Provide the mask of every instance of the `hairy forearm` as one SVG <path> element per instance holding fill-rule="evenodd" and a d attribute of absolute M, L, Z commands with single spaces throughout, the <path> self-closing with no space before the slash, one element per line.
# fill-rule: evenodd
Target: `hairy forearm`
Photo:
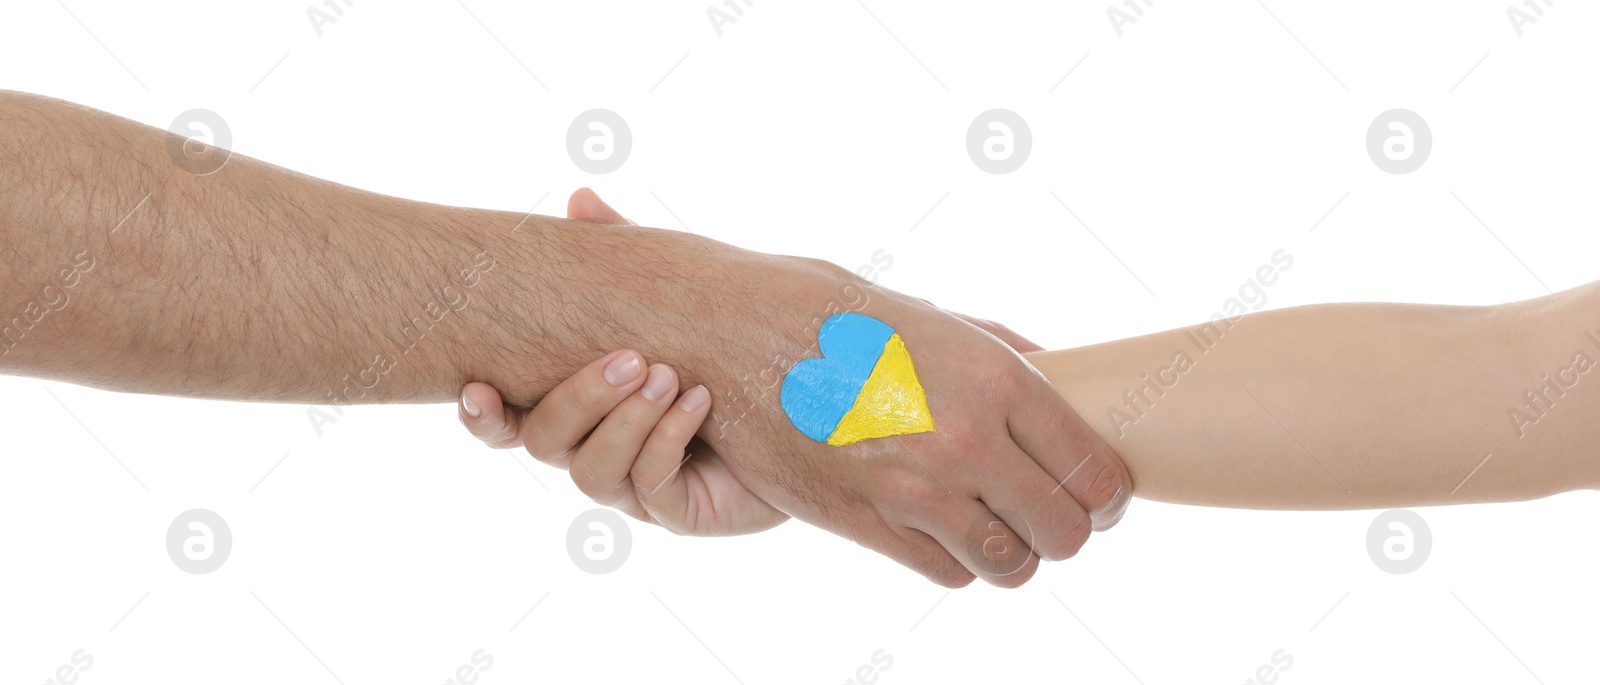
<path fill-rule="evenodd" d="M 169 133 L 50 98 L 0 92 L 0 372 L 51 378 L 117 390 L 234 399 L 317 403 L 447 401 L 469 380 L 491 380 L 519 403 L 533 400 L 592 357 L 610 348 L 660 337 L 650 325 L 686 325 L 641 303 L 663 272 L 685 270 L 696 238 L 646 229 L 619 229 L 515 213 L 462 209 L 401 200 L 326 182 L 234 154 L 214 173 L 194 176 L 168 155 Z M 692 347 L 683 335 L 648 351 Z"/>
<path fill-rule="evenodd" d="M 1600 380 L 1588 379 L 1595 360 L 1600 360 L 1600 287 L 1588 286 L 1538 300 L 1491 307 L 1360 304 L 1319 305 L 1247 315 L 1242 318 L 1077 349 L 1033 354 L 1032 360 L 1125 460 L 1139 496 L 1172 502 L 1257 508 L 1339 509 L 1527 499 L 1600 484 L 1600 420 Z"/>

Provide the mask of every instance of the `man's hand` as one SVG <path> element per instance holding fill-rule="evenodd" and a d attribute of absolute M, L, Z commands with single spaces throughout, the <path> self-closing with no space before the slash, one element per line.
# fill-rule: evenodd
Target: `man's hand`
<path fill-rule="evenodd" d="M 1010 588 L 1026 582 L 1037 568 L 1037 557 L 1062 560 L 1076 553 L 1094 528 L 1106 528 L 1122 516 L 1131 488 L 1121 462 L 1036 370 L 996 337 L 954 315 L 889 291 L 870 287 L 843 270 L 800 263 L 782 271 L 761 263 L 746 286 L 774 310 L 743 320 L 744 335 L 815 339 L 816 331 L 796 305 L 811 301 L 816 319 L 825 318 L 828 296 L 851 287 L 871 294 L 858 310 L 895 328 L 913 357 L 937 427 L 935 432 L 879 438 L 838 448 L 805 438 L 780 409 L 778 386 L 764 383 L 760 371 L 774 365 L 778 377 L 815 351 L 785 347 L 747 368 L 737 354 L 718 355 L 721 364 L 700 378 L 718 392 L 718 413 L 700 435 L 723 453 L 737 478 L 778 509 L 875 549 L 946 586 L 962 586 L 975 577 Z M 784 302 L 784 290 L 801 294 Z"/>
<path fill-rule="evenodd" d="M 923 301 L 874 287 L 836 267 L 811 260 L 754 254 L 684 234 L 639 231 L 629 250 L 646 250 L 679 278 L 657 285 L 665 292 L 648 318 L 668 325 L 657 333 L 666 343 L 640 338 L 630 344 L 662 350 L 652 356 L 713 390 L 714 410 L 699 434 L 741 484 L 779 510 L 876 549 L 945 586 L 962 586 L 976 577 L 1007 588 L 1027 581 L 1039 560 L 1072 557 L 1094 529 L 1106 529 L 1122 515 L 1131 491 L 1125 470 L 1112 451 L 1010 345 L 1038 348 L 1000 326 L 947 313 Z M 779 405 L 779 383 L 795 362 L 818 355 L 815 346 L 819 322 L 838 311 L 860 311 L 895 328 L 912 353 L 937 426 L 935 432 L 879 438 L 837 448 L 808 438 L 792 425 Z M 568 205 L 572 215 L 614 225 L 628 223 L 587 191 L 579 191 Z M 559 464 L 564 447 L 536 456 Z M 677 241 L 688 243 L 675 252 L 654 252 Z"/>

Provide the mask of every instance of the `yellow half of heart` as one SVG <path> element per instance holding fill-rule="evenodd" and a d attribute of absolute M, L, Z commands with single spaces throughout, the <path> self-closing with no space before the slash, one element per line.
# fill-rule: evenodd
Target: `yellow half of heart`
<path fill-rule="evenodd" d="M 830 445 L 841 446 L 867 439 L 935 431 L 935 427 L 923 388 L 918 380 L 912 359 L 901 337 L 895 333 L 890 338 L 852 407 L 839 422 L 827 441 Z"/>

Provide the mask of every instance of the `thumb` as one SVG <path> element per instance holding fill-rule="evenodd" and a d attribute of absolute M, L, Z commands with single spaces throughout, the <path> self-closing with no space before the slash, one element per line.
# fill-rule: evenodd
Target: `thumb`
<path fill-rule="evenodd" d="M 529 410 L 515 408 L 504 405 L 499 392 L 491 386 L 480 382 L 471 382 L 464 387 L 458 406 L 458 418 L 471 434 L 478 438 L 491 448 L 506 449 L 522 446 L 523 442 L 520 433 L 521 425 Z"/>

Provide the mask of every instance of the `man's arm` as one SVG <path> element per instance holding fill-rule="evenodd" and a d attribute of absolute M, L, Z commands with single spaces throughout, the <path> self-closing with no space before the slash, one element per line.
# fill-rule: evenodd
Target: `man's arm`
<path fill-rule="evenodd" d="M 812 260 L 757 254 L 689 234 L 430 205 L 386 197 L 321 181 L 237 155 L 208 175 L 193 175 L 168 154 L 169 134 L 113 116 L 46 98 L 6 92 L 0 95 L 0 284 L 5 294 L 2 371 L 122 390 L 219 398 L 303 402 L 448 401 L 471 379 L 492 382 L 512 404 L 529 405 L 583 365 L 614 348 L 631 348 L 682 371 L 683 383 L 713 390 L 711 417 L 701 436 L 725 456 L 734 475 L 774 507 L 875 549 L 946 585 L 962 585 L 978 575 L 998 584 L 1020 585 L 1038 565 L 1030 549 L 1053 559 L 1072 555 L 1095 527 L 1115 522 L 1127 501 L 1126 474 L 1116 457 L 1033 368 L 997 338 L 919 300 L 873 287 L 839 268 Z M 777 383 L 795 363 L 816 355 L 817 324 L 840 310 L 864 313 L 894 328 L 914 356 L 937 431 L 834 446 L 804 436 L 780 408 Z"/>
<path fill-rule="evenodd" d="M 628 334 L 623 319 L 640 309 L 617 293 L 644 289 L 671 258 L 647 255 L 599 227 L 545 217 L 447 207 L 396 199 L 314 179 L 239 155 L 203 177 L 186 172 L 169 155 L 169 134 L 114 116 L 43 97 L 8 92 L 0 96 L 0 239 L 3 330 L 0 334 L 0 370 L 119 390 L 229 399 L 316 403 L 447 402 L 463 380 L 501 377 L 514 398 L 536 398 L 559 380 L 557 369 L 576 369 L 606 334 Z"/>
<path fill-rule="evenodd" d="M 1273 311 L 1084 348 L 1032 354 L 1030 358 L 1123 457 L 1141 497 L 1182 503 L 1253 508 L 1344 509 L 1529 499 L 1600 485 L 1600 370 L 1600 282 L 1535 300 L 1487 307 L 1336 303 Z"/>

